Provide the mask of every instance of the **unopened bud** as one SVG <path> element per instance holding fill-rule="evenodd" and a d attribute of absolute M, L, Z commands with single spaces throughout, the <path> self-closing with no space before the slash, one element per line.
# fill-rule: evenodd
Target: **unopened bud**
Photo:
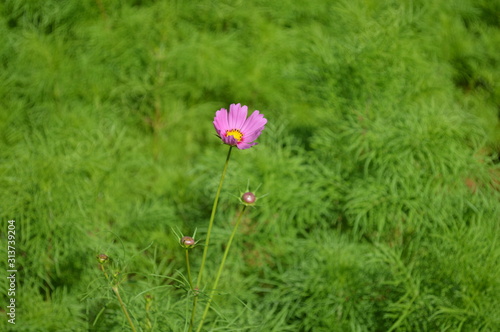
<path fill-rule="evenodd" d="M 185 236 L 181 238 L 180 242 L 181 246 L 187 249 L 192 248 L 195 246 L 196 242 L 192 237 L 189 236 Z"/>
<path fill-rule="evenodd" d="M 246 204 L 250 205 L 254 204 L 256 200 L 256 196 L 251 192 L 247 192 L 243 194 L 241 200 L 242 198 L 243 203 Z"/>
<path fill-rule="evenodd" d="M 109 257 L 107 255 L 103 254 L 99 254 L 98 256 L 97 254 L 97 259 L 100 264 L 104 264 L 107 260 L 108 262 Z"/>

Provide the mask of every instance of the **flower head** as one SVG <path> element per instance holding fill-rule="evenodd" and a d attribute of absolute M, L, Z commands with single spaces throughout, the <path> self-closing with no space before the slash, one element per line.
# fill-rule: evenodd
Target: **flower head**
<path fill-rule="evenodd" d="M 261 114 L 256 110 L 247 118 L 248 107 L 237 104 L 231 104 L 228 113 L 227 109 L 222 108 L 216 112 L 213 123 L 216 131 L 218 135 L 224 143 L 232 146 L 236 146 L 239 149 L 247 149 L 257 144 L 255 141 L 261 134 L 267 121 L 262 114 Z"/>

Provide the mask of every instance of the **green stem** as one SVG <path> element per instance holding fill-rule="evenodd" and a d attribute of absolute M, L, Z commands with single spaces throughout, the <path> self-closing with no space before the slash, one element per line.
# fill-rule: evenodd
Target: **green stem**
<path fill-rule="evenodd" d="M 196 282 L 197 284 L 196 288 L 194 289 L 195 295 L 193 299 L 193 303 L 191 319 L 193 321 L 198 299 L 197 292 L 201 283 L 208 250 L 210 239 L 210 237 L 213 225 L 217 207 L 220 194 L 225 176 L 229 162 L 232 149 L 232 146 L 230 146 L 228 152 L 223 171 L 220 180 L 216 195 L 214 201 L 206 237 L 205 242 L 201 265 Z M 188 331 L 191 332 L 193 327 L 191 323 Z"/>
<path fill-rule="evenodd" d="M 231 245 L 245 210 L 246 206 L 243 206 L 242 210 L 238 217 L 237 221 L 234 227 L 228 242 L 218 271 L 212 288 L 210 291 L 209 297 L 203 313 L 202 318 L 198 326 L 197 332 L 201 331 L 202 326 L 205 319 L 210 308 L 214 293 L 217 288 L 219 280 L 223 270 Z"/>
<path fill-rule="evenodd" d="M 210 237 L 213 225 L 217 207 L 220 194 L 227 169 L 231 153 L 232 146 L 230 146 L 224 167 L 220 180 L 215 199 L 213 204 L 212 211 L 207 232 L 201 264 L 200 269 L 198 274 L 197 285 L 199 285 L 202 281 L 203 272 L 205 264 L 210 241 Z"/>
<path fill-rule="evenodd" d="M 117 297 L 121 307 L 124 313 L 133 332 L 137 332 L 137 331 L 134 325 L 123 301 L 122 300 L 117 286 L 112 286 L 112 289 Z"/>
<path fill-rule="evenodd" d="M 188 281 L 191 289 L 193 292 L 193 285 L 192 281 L 190 268 L 189 253 L 189 249 L 185 249 L 186 261 L 187 272 L 188 276 Z"/>
<path fill-rule="evenodd" d="M 119 293 L 118 285 L 116 284 L 112 286 L 111 287 L 117 298 L 124 313 L 133 332 L 137 332 L 137 331 L 128 312 L 124 303 Z M 106 271 L 104 264 L 101 264 L 101 267 L 104 274 L 108 282 L 114 283 L 114 281 L 111 281 L 109 276 L 107 272 Z"/>
<path fill-rule="evenodd" d="M 194 288 L 193 285 L 191 275 L 189 257 L 189 249 L 185 249 L 186 253 L 186 260 L 188 279 L 191 291 L 196 295 Z M 192 331 L 193 325 L 194 327 L 194 322 L 195 310 L 192 310 L 191 315 L 189 326 L 189 331 Z M 196 296 L 195 295 L 195 300 L 196 298 Z M 194 303 L 193 303 L 194 305 L 196 304 Z"/>

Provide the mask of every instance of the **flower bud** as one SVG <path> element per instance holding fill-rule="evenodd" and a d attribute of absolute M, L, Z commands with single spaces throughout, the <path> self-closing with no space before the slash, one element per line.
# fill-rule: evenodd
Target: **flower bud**
<path fill-rule="evenodd" d="M 252 205 L 254 204 L 256 200 L 256 196 L 251 192 L 247 192 L 243 194 L 241 198 L 242 202 L 247 205 Z"/>
<path fill-rule="evenodd" d="M 181 246 L 187 249 L 192 248 L 196 245 L 196 242 L 193 237 L 187 236 L 185 236 L 181 238 L 180 241 Z"/>
<path fill-rule="evenodd" d="M 103 254 L 100 254 L 96 257 L 98 261 L 101 264 L 103 264 L 108 261 L 109 257 L 107 255 Z"/>

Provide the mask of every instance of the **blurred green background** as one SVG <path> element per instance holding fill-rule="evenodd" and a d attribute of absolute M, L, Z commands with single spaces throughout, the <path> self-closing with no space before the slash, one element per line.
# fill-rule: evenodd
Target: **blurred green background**
<path fill-rule="evenodd" d="M 191 303 L 182 281 L 185 274 L 184 255 L 171 228 L 203 239 L 227 149 L 215 135 L 212 122 L 216 110 L 238 102 L 262 112 L 269 121 L 255 148 L 233 152 L 215 223 L 207 274 L 213 277 L 238 210 L 237 197 L 248 185 L 264 196 L 245 218 L 231 252 L 206 329 L 218 331 L 496 331 L 500 325 L 500 248 L 499 244 L 500 198 L 500 87 L 500 1 L 482 0 L 437 1 L 425 0 L 344 0 L 274 1 L 7 0 L 0 3 L 0 171 L 1 260 L 7 262 L 7 220 L 16 219 L 17 305 L 16 326 L 0 318 L 1 331 L 125 331 L 130 329 L 94 257 L 103 252 L 112 258 L 112 269 L 121 276 L 120 290 L 139 331 L 184 331 Z M 194 274 L 200 265 L 202 249 L 191 251 Z M 3 312 L 9 297 L 5 286 L 0 287 Z"/>

